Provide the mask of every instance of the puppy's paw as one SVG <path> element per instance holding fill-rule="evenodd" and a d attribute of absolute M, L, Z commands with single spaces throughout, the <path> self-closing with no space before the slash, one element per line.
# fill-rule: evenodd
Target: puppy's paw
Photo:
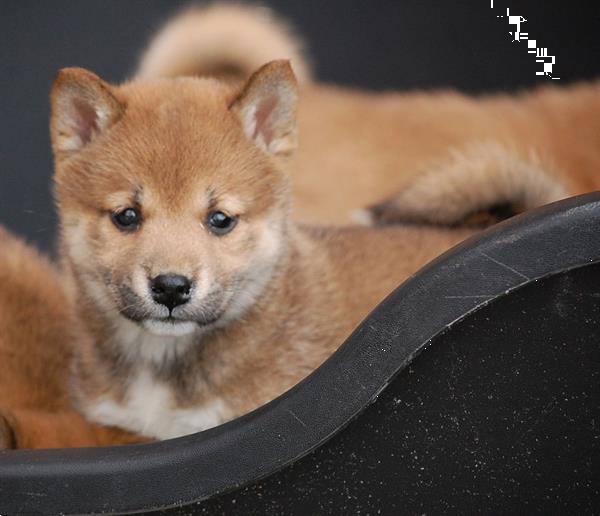
<path fill-rule="evenodd" d="M 15 449 L 17 445 L 16 435 L 14 423 L 14 419 L 8 411 L 4 411 L 0 410 L 0 450 L 5 449 Z"/>

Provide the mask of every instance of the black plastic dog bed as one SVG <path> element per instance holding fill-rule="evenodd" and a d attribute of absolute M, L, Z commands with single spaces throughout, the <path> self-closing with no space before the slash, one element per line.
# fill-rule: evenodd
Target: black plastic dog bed
<path fill-rule="evenodd" d="M 334 356 L 305 380 L 276 400 L 246 416 L 206 432 L 154 444 L 98 449 L 0 452 L 0 514 L 29 513 L 106 513 L 162 510 L 166 514 L 268 514 L 531 513 L 594 513 L 600 509 L 600 194 L 595 193 L 556 203 L 504 222 L 444 254 L 396 290 L 361 325 Z"/>

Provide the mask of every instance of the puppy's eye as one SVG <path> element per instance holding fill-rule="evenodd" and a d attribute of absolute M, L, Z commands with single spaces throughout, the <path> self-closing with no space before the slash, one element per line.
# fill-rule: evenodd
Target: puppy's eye
<path fill-rule="evenodd" d="M 237 217 L 231 217 L 220 211 L 214 211 L 209 214 L 207 221 L 207 225 L 210 231 L 216 235 L 223 235 L 229 233 L 235 226 L 237 222 Z"/>
<path fill-rule="evenodd" d="M 134 208 L 126 208 L 126 209 L 112 214 L 111 218 L 114 224 L 120 229 L 124 231 L 133 231 L 139 228 L 141 224 L 141 215 L 138 209 Z"/>

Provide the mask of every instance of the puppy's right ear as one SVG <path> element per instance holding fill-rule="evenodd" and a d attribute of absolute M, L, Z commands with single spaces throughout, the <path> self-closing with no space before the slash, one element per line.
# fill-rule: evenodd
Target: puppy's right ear
<path fill-rule="evenodd" d="M 124 106 L 115 96 L 110 85 L 91 72 L 81 68 L 65 68 L 60 71 L 52 89 L 51 98 L 51 107 L 52 111 L 50 128 L 52 143 L 55 154 L 70 154 L 78 151 L 117 121 L 124 111 Z"/>

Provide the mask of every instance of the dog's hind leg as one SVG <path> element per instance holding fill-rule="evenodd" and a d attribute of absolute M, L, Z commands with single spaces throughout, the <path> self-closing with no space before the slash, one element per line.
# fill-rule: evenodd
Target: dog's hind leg
<path fill-rule="evenodd" d="M 16 409 L 9 411 L 0 409 L 0 449 L 65 448 L 77 447 L 106 446 L 147 442 L 151 440 L 113 427 L 105 427 L 88 421 L 81 415 L 74 411 L 53 412 L 31 409 Z"/>

